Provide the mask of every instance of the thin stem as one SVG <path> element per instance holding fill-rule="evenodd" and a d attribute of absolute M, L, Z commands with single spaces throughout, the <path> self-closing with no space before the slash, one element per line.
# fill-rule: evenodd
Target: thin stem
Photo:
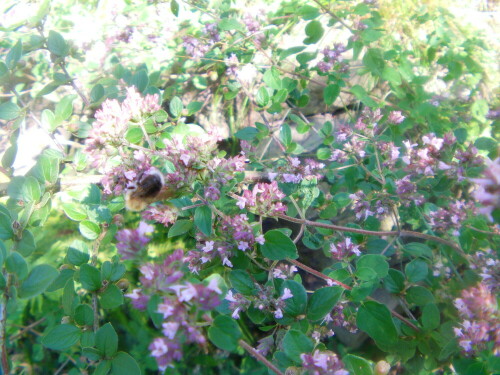
<path fill-rule="evenodd" d="M 256 359 L 262 363 L 270 370 L 274 372 L 275 374 L 280 375 L 286 375 L 282 372 L 272 363 L 264 356 L 243 340 L 239 340 L 239 345 L 243 348 L 251 355 Z"/>
<path fill-rule="evenodd" d="M 61 62 L 59 65 L 65 74 L 68 79 L 70 80 L 71 84 L 71 85 L 77 93 L 81 98 L 83 102 L 84 102 L 86 106 L 90 106 L 90 102 L 76 85 L 73 78 L 70 76 L 66 68 L 65 63 Z"/>
<path fill-rule="evenodd" d="M 296 260 L 290 259 L 285 259 L 289 262 L 293 264 L 307 272 L 316 276 L 328 282 L 328 285 L 332 283 L 338 285 L 347 290 L 351 290 L 353 289 L 349 286 L 322 273 Z M 417 331 L 421 330 L 407 319 L 402 316 L 398 313 L 390 309 L 391 314 L 399 319 L 404 323 Z M 367 297 L 367 301 L 368 300 L 381 303 L 375 299 L 371 297 Z"/>
<path fill-rule="evenodd" d="M 5 290 L 2 294 L 2 299 L 0 302 L 0 339 L 1 361 L 1 367 L 4 374 L 10 374 L 10 368 L 8 359 L 6 342 L 7 338 L 6 332 L 7 318 L 7 305 L 9 297 L 8 295 L 8 291 L 10 287 L 10 282 L 11 280 L 10 275 L 4 273 L 4 278 L 6 279 L 7 283 Z"/>
<path fill-rule="evenodd" d="M 317 0 L 313 0 L 316 4 L 320 6 L 320 8 L 345 27 L 354 34 L 355 32 L 355 30 L 344 22 L 341 18 L 337 16 L 331 11 L 324 6 L 323 5 L 322 3 Z"/>
<path fill-rule="evenodd" d="M 33 323 L 27 326 L 22 328 L 17 334 L 11 336 L 9 340 L 14 341 L 28 331 L 32 331 L 34 329 L 33 328 L 42 323 L 45 322 L 46 318 L 44 317 Z M 34 333 L 38 335 L 39 335 L 39 333 L 35 331 Z"/>
<path fill-rule="evenodd" d="M 97 265 L 98 251 L 101 243 L 107 232 L 106 227 L 99 236 L 94 242 L 92 247 L 91 262 L 92 267 Z M 98 303 L 97 292 L 91 292 L 92 300 L 92 307 L 94 315 L 93 330 L 95 333 L 99 328 L 99 324 Z"/>
<path fill-rule="evenodd" d="M 450 241 L 435 236 L 413 231 L 408 231 L 404 230 L 400 231 L 373 231 L 355 228 L 353 228 L 317 222 L 290 217 L 290 216 L 281 214 L 276 216 L 285 220 L 308 226 L 319 227 L 344 232 L 358 233 L 358 234 L 378 236 L 393 236 L 410 237 L 419 238 L 441 243 L 451 247 L 459 254 L 464 257 L 466 257 L 466 255 L 458 245 Z"/>

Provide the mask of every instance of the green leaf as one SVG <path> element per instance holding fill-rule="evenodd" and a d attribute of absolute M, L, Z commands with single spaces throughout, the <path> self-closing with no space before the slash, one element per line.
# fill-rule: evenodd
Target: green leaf
<path fill-rule="evenodd" d="M 67 324 L 63 324 L 55 327 L 51 330 L 44 336 L 42 340 L 42 344 L 46 347 L 53 350 L 57 350 L 61 351 L 66 349 L 77 343 L 81 336 L 81 332 L 79 328 L 72 325 Z"/>
<path fill-rule="evenodd" d="M 173 14 L 177 17 L 178 17 L 179 11 L 179 5 L 176 0 L 171 0 L 170 4 L 170 8 L 172 13 Z"/>
<path fill-rule="evenodd" d="M 72 279 L 74 275 L 75 271 L 72 269 L 62 269 L 57 277 L 46 290 L 46 292 L 52 292 L 58 290 L 62 288 L 67 284 L 68 280 Z"/>
<path fill-rule="evenodd" d="M 170 112 L 174 118 L 177 118 L 181 116 L 183 109 L 183 104 L 180 98 L 176 96 L 172 98 L 169 105 Z"/>
<path fill-rule="evenodd" d="M 10 50 L 7 54 L 6 59 L 5 57 L 5 62 L 7 66 L 10 70 L 14 70 L 18 61 L 19 61 L 22 55 L 23 47 L 22 49 L 22 44 L 20 40 L 18 40 L 18 41 Z"/>
<path fill-rule="evenodd" d="M 200 110 L 203 106 L 203 102 L 200 102 L 196 101 L 194 102 L 190 102 L 187 106 L 187 111 L 188 116 L 192 115 Z"/>
<path fill-rule="evenodd" d="M 124 352 L 118 352 L 116 356 L 112 360 L 112 375 L 141 375 L 141 371 L 135 359 L 128 354 Z"/>
<path fill-rule="evenodd" d="M 5 102 L 1 104 L 0 105 L 0 120 L 4 120 L 9 121 L 14 119 L 20 116 L 21 114 L 21 110 L 18 106 L 18 105 L 9 101 L 10 102 Z"/>
<path fill-rule="evenodd" d="M 280 134 L 280 139 L 284 145 L 286 147 L 287 147 L 291 144 L 292 140 L 292 135 L 290 126 L 288 124 L 284 123 L 281 127 Z"/>
<path fill-rule="evenodd" d="M 348 354 L 342 358 L 342 361 L 349 372 L 349 374 L 356 375 L 373 375 L 372 364 L 364 358 L 360 357 L 350 354 Z"/>
<path fill-rule="evenodd" d="M 295 46 L 297 47 L 292 47 L 281 51 L 279 56 L 280 60 L 283 60 L 292 55 L 303 51 L 306 47 L 304 46 Z"/>
<path fill-rule="evenodd" d="M 238 292 L 245 295 L 255 295 L 257 291 L 254 282 L 250 276 L 246 271 L 242 270 L 232 270 L 229 275 L 229 280 L 233 288 Z"/>
<path fill-rule="evenodd" d="M 263 80 L 266 85 L 271 88 L 275 90 L 279 90 L 283 88 L 282 81 L 280 76 L 280 72 L 275 67 L 271 67 L 273 68 L 266 70 L 266 71 L 263 76 Z"/>
<path fill-rule="evenodd" d="M 368 106 L 372 107 L 376 107 L 377 103 L 372 99 L 369 96 L 365 89 L 359 85 L 354 85 L 350 90 L 356 97 L 358 99 L 363 103 Z"/>
<path fill-rule="evenodd" d="M 194 223 L 199 230 L 207 237 L 211 235 L 212 231 L 212 212 L 209 206 L 200 206 L 196 208 L 194 216 Z"/>
<path fill-rule="evenodd" d="M 126 271 L 125 267 L 122 263 L 105 261 L 102 265 L 101 275 L 102 279 L 103 280 L 107 280 L 111 282 L 115 282 L 119 280 L 125 273 Z"/>
<path fill-rule="evenodd" d="M 399 72 L 391 67 L 385 66 L 383 69 L 382 74 L 382 78 L 386 80 L 392 84 L 396 86 L 399 86 L 402 82 L 401 76 Z"/>
<path fill-rule="evenodd" d="M 112 309 L 117 307 L 123 304 L 124 300 L 123 299 L 123 294 L 121 290 L 114 284 L 110 284 L 104 291 L 105 292 L 100 293 L 100 304 L 102 308 L 107 309 Z"/>
<path fill-rule="evenodd" d="M 28 274 L 28 266 L 25 260 L 20 254 L 16 252 L 12 252 L 5 260 L 5 266 L 7 271 L 11 273 L 16 274 L 19 280 L 25 279 Z"/>
<path fill-rule="evenodd" d="M 331 149 L 327 147 L 321 147 L 317 149 L 316 154 L 316 155 L 319 160 L 326 160 L 330 158 L 331 156 Z"/>
<path fill-rule="evenodd" d="M 143 69 L 142 69 L 133 75 L 130 81 L 130 85 L 131 85 L 135 86 L 138 90 L 139 92 L 143 92 L 147 87 L 149 84 L 149 79 L 147 71 Z"/>
<path fill-rule="evenodd" d="M 92 375 L 108 375 L 112 365 L 110 360 L 103 360 L 99 362 L 100 363 L 96 366 L 95 370 Z M 95 358 L 92 358 L 87 355 L 84 355 L 88 358 L 95 361 L 99 359 L 99 357 Z M 94 349 L 92 348 L 84 348 L 84 350 L 87 349 Z M 80 341 L 83 341 L 83 337 L 82 340 Z"/>
<path fill-rule="evenodd" d="M 169 238 L 182 235 L 190 231 L 193 226 L 193 223 L 189 220 L 177 220 L 173 226 L 169 229 L 168 234 L 168 238 Z"/>
<path fill-rule="evenodd" d="M 21 199 L 25 202 L 38 202 L 41 197 L 41 190 L 40 185 L 37 179 L 31 176 L 29 176 L 24 179 L 21 189 L 20 193 L 21 195 Z"/>
<path fill-rule="evenodd" d="M 50 184 L 55 184 L 59 176 L 59 159 L 54 157 L 49 156 L 43 153 L 38 160 L 36 165 L 33 171 L 33 175 L 38 179 L 41 184 L 43 184 L 46 182 Z"/>
<path fill-rule="evenodd" d="M 65 314 L 70 316 L 73 315 L 74 308 L 75 308 L 79 301 L 76 297 L 76 294 L 74 286 L 74 281 L 71 277 L 66 283 L 63 290 L 62 301 L 63 310 Z"/>
<path fill-rule="evenodd" d="M 111 357 L 115 355 L 117 351 L 118 345 L 118 337 L 116 332 L 111 324 L 112 323 L 107 323 L 98 329 L 95 335 L 95 340 L 96 348 L 106 357 Z"/>
<path fill-rule="evenodd" d="M 62 82 L 58 82 L 54 81 L 44 86 L 36 95 L 36 97 L 41 97 L 45 95 L 49 94 L 56 90 L 56 89 L 65 84 Z"/>
<path fill-rule="evenodd" d="M 14 234 L 13 231 L 12 226 L 12 222 L 11 218 L 4 213 L 0 211 L 0 240 L 7 240 L 12 238 Z"/>
<path fill-rule="evenodd" d="M 99 270 L 95 267 L 88 264 L 85 264 L 80 267 L 80 281 L 83 288 L 89 291 L 96 291 L 102 287 L 101 276 Z"/>
<path fill-rule="evenodd" d="M 95 103 L 99 101 L 105 94 L 105 92 L 104 88 L 102 84 L 96 84 L 91 90 L 90 94 L 90 98 L 91 102 Z"/>
<path fill-rule="evenodd" d="M 424 306 L 429 303 L 433 303 L 435 302 L 433 294 L 429 290 L 424 287 L 420 286 L 413 286 L 407 290 L 406 295 L 406 299 L 408 303 L 417 305 L 418 306 Z"/>
<path fill-rule="evenodd" d="M 241 331 L 238 325 L 235 320 L 229 317 L 222 315 L 218 315 L 214 320 L 211 327 L 208 330 L 208 336 L 210 340 L 214 345 L 223 350 L 230 351 L 236 351 L 238 345 L 238 341 L 242 335 Z"/>
<path fill-rule="evenodd" d="M 70 245 L 66 257 L 67 262 L 76 266 L 79 266 L 87 263 L 90 258 L 88 245 L 82 241 L 78 240 L 74 240 Z"/>
<path fill-rule="evenodd" d="M 413 243 L 409 243 L 404 245 L 403 250 L 404 253 L 415 257 L 423 257 L 432 258 L 433 256 L 432 250 L 426 245 L 421 243 L 417 243 L 415 242 Z"/>
<path fill-rule="evenodd" d="M 325 87 L 323 93 L 325 104 L 330 105 L 332 105 L 340 94 L 340 86 L 336 84 L 329 84 L 329 85 Z"/>
<path fill-rule="evenodd" d="M 385 63 L 382 50 L 376 48 L 368 49 L 363 58 L 363 62 L 364 64 L 374 76 L 381 76 L 385 67 Z"/>
<path fill-rule="evenodd" d="M 297 14 L 299 16 L 304 20 L 311 20 L 318 17 L 320 14 L 319 9 L 315 7 L 308 5 L 304 5 L 298 9 Z"/>
<path fill-rule="evenodd" d="M 138 144 L 142 143 L 144 135 L 144 134 L 141 128 L 137 126 L 132 126 L 127 129 L 127 130 L 125 134 L 125 139 L 129 142 L 133 144 Z"/>
<path fill-rule="evenodd" d="M 389 265 L 387 262 L 385 257 L 381 255 L 371 254 L 361 256 L 357 259 L 356 264 L 357 268 L 365 267 L 373 270 L 379 278 L 383 278 L 388 275 Z"/>
<path fill-rule="evenodd" d="M 57 56 L 62 57 L 66 56 L 67 55 L 69 51 L 69 47 L 64 39 L 61 34 L 58 33 L 52 30 L 48 32 L 50 33 L 49 34 L 47 42 L 47 46 L 50 52 Z"/>
<path fill-rule="evenodd" d="M 343 289 L 339 286 L 334 286 L 330 287 L 324 287 L 316 290 L 309 299 L 308 303 L 307 312 L 307 318 L 312 321 L 318 321 L 323 319 L 326 315 L 330 313 L 337 303 L 343 292 Z"/>
<path fill-rule="evenodd" d="M 219 22 L 218 26 L 220 30 L 225 31 L 238 30 L 236 31 L 244 32 L 245 28 L 240 22 L 233 18 L 224 18 Z"/>
<path fill-rule="evenodd" d="M 25 229 L 22 233 L 22 237 L 18 243 L 18 245 L 16 249 L 22 256 L 27 257 L 33 253 L 36 249 L 36 246 L 35 239 L 31 231 Z"/>
<path fill-rule="evenodd" d="M 498 146 L 498 141 L 497 143 L 494 139 L 487 137 L 480 137 L 474 142 L 474 146 L 478 149 L 492 152 L 490 151 L 495 151 Z"/>
<path fill-rule="evenodd" d="M 83 237 L 84 237 L 90 240 L 94 240 L 98 238 L 100 233 L 101 233 L 101 229 L 98 224 L 88 220 L 84 220 L 79 223 L 79 230 Z"/>
<path fill-rule="evenodd" d="M 302 65 L 304 65 L 308 62 L 316 58 L 317 54 L 317 52 L 305 52 L 301 53 L 296 56 L 296 60 Z"/>
<path fill-rule="evenodd" d="M 322 26 L 321 22 L 317 21 L 318 20 L 313 20 L 308 23 L 305 28 L 305 32 L 307 36 L 308 37 L 303 40 L 303 43 L 307 45 L 317 43 L 321 38 L 323 36 L 324 30 Z"/>
<path fill-rule="evenodd" d="M 298 259 L 298 254 L 296 246 L 291 239 L 284 234 L 278 230 L 271 230 L 266 232 L 264 236 L 265 240 L 264 244 L 260 246 L 262 254 L 267 258 L 271 260 L 283 260 L 287 258 L 294 259 Z"/>
<path fill-rule="evenodd" d="M 249 141 L 251 141 L 259 134 L 259 130 L 253 127 L 246 127 L 242 129 L 235 133 L 235 136 L 239 139 Z"/>
<path fill-rule="evenodd" d="M 389 269 L 388 274 L 384 279 L 383 282 L 384 286 L 389 292 L 394 293 L 399 293 L 404 290 L 405 284 L 405 278 L 404 274 L 397 270 L 393 269 Z"/>
<path fill-rule="evenodd" d="M 76 98 L 77 96 L 73 94 L 71 95 L 67 95 L 60 100 L 57 104 L 55 108 L 55 117 L 62 120 L 66 120 L 72 115 L 73 111 L 73 102 Z"/>
<path fill-rule="evenodd" d="M 15 160 L 17 155 L 18 149 L 17 143 L 14 143 L 14 144 L 7 148 L 7 149 L 2 157 L 1 163 L 4 168 L 11 168 L 14 163 Z"/>
<path fill-rule="evenodd" d="M 303 353 L 309 353 L 313 350 L 314 346 L 312 341 L 305 334 L 298 330 L 290 329 L 285 335 L 282 342 L 282 346 L 287 356 L 295 362 L 298 363 L 302 363 L 300 356 Z"/>
<path fill-rule="evenodd" d="M 56 119 L 55 115 L 52 111 L 48 109 L 44 109 L 42 112 L 41 119 L 43 125 L 48 128 L 50 132 L 54 131 L 61 123 L 61 119 Z"/>
<path fill-rule="evenodd" d="M 63 210 L 68 217 L 72 220 L 77 221 L 81 221 L 87 218 L 87 216 L 86 211 L 82 205 L 74 203 L 63 203 L 62 206 Z"/>
<path fill-rule="evenodd" d="M 396 327 L 389 310 L 385 305 L 372 301 L 366 301 L 358 309 L 356 322 L 359 329 L 365 332 L 377 342 L 387 345 L 395 343 L 398 338 Z"/>
<path fill-rule="evenodd" d="M 424 329 L 429 330 L 433 330 L 439 327 L 440 323 L 440 312 L 436 304 L 432 303 L 428 303 L 430 304 L 425 305 L 423 309 L 421 319 Z"/>
<path fill-rule="evenodd" d="M 53 281 L 55 280 L 59 273 L 55 268 L 46 264 L 42 264 L 34 267 L 19 288 L 19 296 L 22 298 L 31 298 L 40 294 L 44 292 Z"/>
<path fill-rule="evenodd" d="M 76 323 L 81 326 L 92 326 L 94 321 L 94 314 L 92 309 L 89 305 L 85 304 L 81 304 L 77 306 L 75 310 L 74 317 Z"/>
<path fill-rule="evenodd" d="M 264 107 L 269 103 L 269 94 L 266 87 L 260 87 L 256 95 L 256 102 L 259 106 Z"/>
<path fill-rule="evenodd" d="M 471 107 L 470 110 L 471 113 L 474 118 L 481 122 L 485 122 L 486 120 L 485 116 L 488 112 L 489 109 L 487 101 L 484 99 L 479 99 L 474 102 Z M 461 67 L 461 64 L 457 65 Z"/>
<path fill-rule="evenodd" d="M 293 317 L 304 314 L 306 310 L 307 304 L 307 294 L 305 289 L 302 284 L 292 280 L 287 280 L 283 282 L 280 288 L 280 297 L 282 296 L 285 288 L 288 288 L 294 296 L 285 300 L 285 305 L 284 312 Z"/>
<path fill-rule="evenodd" d="M 419 259 L 415 259 L 409 263 L 405 266 L 405 273 L 408 280 L 413 283 L 416 283 L 423 280 L 427 277 L 429 271 L 428 268 L 427 263 Z"/>

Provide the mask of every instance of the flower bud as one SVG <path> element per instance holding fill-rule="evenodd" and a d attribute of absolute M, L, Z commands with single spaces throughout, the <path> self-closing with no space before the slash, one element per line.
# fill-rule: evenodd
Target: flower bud
<path fill-rule="evenodd" d="M 377 363 L 375 367 L 375 374 L 378 375 L 387 375 L 389 372 L 391 367 L 389 363 L 383 360 L 382 360 L 378 362 Z"/>

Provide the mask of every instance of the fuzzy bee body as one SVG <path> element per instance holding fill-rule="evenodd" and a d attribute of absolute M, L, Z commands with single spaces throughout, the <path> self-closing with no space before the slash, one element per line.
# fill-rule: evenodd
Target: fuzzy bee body
<path fill-rule="evenodd" d="M 164 190 L 165 184 L 163 176 L 159 170 L 153 168 L 148 171 L 139 175 L 136 181 L 129 183 L 125 196 L 125 204 L 127 209 L 133 211 L 142 211 L 151 203 L 160 200 L 169 198 Z"/>

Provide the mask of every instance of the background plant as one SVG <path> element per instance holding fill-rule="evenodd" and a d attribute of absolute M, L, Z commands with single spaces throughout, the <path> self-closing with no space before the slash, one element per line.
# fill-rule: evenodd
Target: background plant
<path fill-rule="evenodd" d="M 0 207 L 1 319 L 1 362 L 4 373 L 60 373 L 133 374 L 158 370 L 168 373 L 286 373 L 337 374 L 435 373 L 484 374 L 498 372 L 499 319 L 497 306 L 499 210 L 498 105 L 491 90 L 497 81 L 487 43 L 440 8 L 366 2 L 306 3 L 259 4 L 259 11 L 230 4 L 126 2 L 119 6 L 45 1 L 22 8 L 22 4 L 6 4 L 4 11 L 0 80 L 4 93 L 0 107 L 4 150 L 1 166 L 6 190 Z M 23 155 L 22 138 L 27 129 L 41 129 L 53 145 L 42 152 L 28 171 L 22 169 L 16 156 Z M 162 202 L 151 196 L 138 213 L 125 209 L 124 196 L 134 197 L 134 189 L 156 174 L 163 178 Z M 78 16 L 102 21 L 82 32 Z M 394 21 L 398 9 L 404 16 L 399 23 Z"/>

